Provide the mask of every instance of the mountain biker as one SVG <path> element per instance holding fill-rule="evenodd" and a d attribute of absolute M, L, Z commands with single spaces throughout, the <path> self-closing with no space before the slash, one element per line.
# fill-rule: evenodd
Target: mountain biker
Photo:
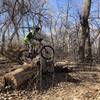
<path fill-rule="evenodd" d="M 35 45 L 34 40 L 41 42 L 42 40 L 42 38 L 40 32 L 41 28 L 38 26 L 36 26 L 32 28 L 31 32 L 28 33 L 24 38 L 24 43 L 28 45 L 29 49 L 28 51 L 29 53 L 28 57 L 32 59 L 32 50 L 35 49 L 34 46 Z"/>

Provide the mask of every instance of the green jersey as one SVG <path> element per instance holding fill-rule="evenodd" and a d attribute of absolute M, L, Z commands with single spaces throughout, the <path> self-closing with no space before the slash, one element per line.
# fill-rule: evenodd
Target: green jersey
<path fill-rule="evenodd" d="M 24 43 L 27 44 L 29 43 L 32 38 L 33 40 L 36 34 L 34 31 L 34 28 L 31 33 L 30 31 L 24 38 Z"/>

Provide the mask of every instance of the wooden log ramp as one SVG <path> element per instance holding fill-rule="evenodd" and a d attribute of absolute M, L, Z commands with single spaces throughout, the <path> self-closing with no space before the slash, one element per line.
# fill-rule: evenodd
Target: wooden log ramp
<path fill-rule="evenodd" d="M 35 75 L 39 67 L 39 57 L 35 57 L 37 58 L 34 58 L 30 64 L 27 64 L 19 65 L 18 68 L 11 72 L 5 74 L 4 76 L 5 84 L 7 84 L 11 85 L 12 88 L 17 88 L 22 84 L 29 79 L 34 75 Z"/>

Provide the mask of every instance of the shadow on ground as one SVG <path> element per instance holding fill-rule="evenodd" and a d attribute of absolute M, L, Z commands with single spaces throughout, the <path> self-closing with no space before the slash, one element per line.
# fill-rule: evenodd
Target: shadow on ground
<path fill-rule="evenodd" d="M 72 71 L 66 68 L 62 69 L 64 68 L 59 68 L 61 69 L 58 68 L 56 69 L 55 70 L 54 74 L 53 73 L 49 73 L 49 72 L 43 74 L 42 88 L 44 90 L 48 90 L 49 88 L 56 87 L 59 83 L 64 82 L 68 82 L 69 83 L 70 82 L 75 84 L 79 84 L 81 81 L 81 80 L 74 78 L 70 75 L 68 74 L 72 72 Z M 53 77 L 54 76 L 54 79 Z M 39 86 L 39 85 L 38 84 L 38 86 Z"/>

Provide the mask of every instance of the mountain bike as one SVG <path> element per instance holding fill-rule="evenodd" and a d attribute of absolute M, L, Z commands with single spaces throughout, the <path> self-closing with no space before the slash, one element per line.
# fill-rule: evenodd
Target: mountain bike
<path fill-rule="evenodd" d="M 35 47 L 32 47 L 31 53 L 32 51 L 31 56 L 31 58 L 28 58 L 28 51 L 29 49 L 28 45 L 27 48 L 23 49 L 20 53 L 21 55 L 19 57 L 19 61 L 22 65 L 25 61 L 26 63 L 28 59 L 32 60 L 34 58 L 38 55 L 39 55 L 44 59 L 48 61 L 53 60 L 55 55 L 55 53 L 54 48 L 50 45 L 46 45 L 42 43 L 39 43 L 39 46 Z"/>

